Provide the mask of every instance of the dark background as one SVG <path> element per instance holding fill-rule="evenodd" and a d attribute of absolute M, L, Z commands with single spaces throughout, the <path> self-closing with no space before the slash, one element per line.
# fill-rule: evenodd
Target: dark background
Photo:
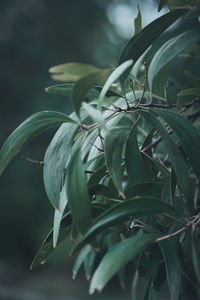
<path fill-rule="evenodd" d="M 43 110 L 56 110 L 69 113 L 71 110 L 70 99 L 47 94 L 44 90 L 47 86 L 54 84 L 47 70 L 52 66 L 72 61 L 89 63 L 101 67 L 111 67 L 115 64 L 125 42 L 134 32 L 133 20 L 137 13 L 137 1 L 81 0 L 58 0 L 0 0 L 0 95 L 1 99 L 0 120 L 0 147 L 14 129 L 31 114 Z M 79 299 L 87 299 L 87 284 L 82 284 L 83 274 L 79 277 L 78 282 L 72 282 L 71 275 L 72 264 L 67 262 L 67 255 L 64 244 L 52 258 L 47 266 L 30 273 L 29 267 L 35 254 L 52 225 L 54 212 L 45 193 L 42 178 L 42 167 L 36 164 L 31 163 L 22 158 L 22 154 L 34 160 L 42 161 L 47 147 L 55 131 L 50 131 L 36 139 L 24 148 L 22 152 L 14 159 L 0 179 L 1 206 L 0 213 L 0 237 L 1 241 L 0 252 L 0 299 L 42 299 L 62 299 L 74 295 Z M 145 17 L 144 24 L 158 16 L 156 9 L 153 5 L 154 1 L 142 1 L 142 12 Z M 123 299 L 126 294 L 121 293 L 118 287 L 115 291 L 115 299 Z M 111 292 L 108 287 L 105 293 Z M 106 293 L 103 299 L 107 299 Z"/>

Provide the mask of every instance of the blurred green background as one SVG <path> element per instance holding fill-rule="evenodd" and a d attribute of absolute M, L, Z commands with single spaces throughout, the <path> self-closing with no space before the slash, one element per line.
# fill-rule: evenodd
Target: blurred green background
<path fill-rule="evenodd" d="M 84 0 L 59 0 L 0 0 L 0 81 L 1 89 L 0 146 L 17 126 L 30 115 L 41 110 L 56 110 L 69 113 L 71 110 L 70 99 L 63 97 L 49 95 L 43 90 L 48 86 L 54 84 L 47 70 L 52 66 L 72 61 L 89 63 L 102 67 L 111 67 L 115 64 L 124 44 L 134 33 L 133 20 L 137 13 L 137 1 Z M 34 160 L 42 161 L 47 147 L 56 129 L 54 129 L 34 140 L 14 159 L 0 179 L 1 195 L 0 225 L 1 231 L 0 264 L 0 299 L 22 299 L 88 299 L 88 285 L 81 274 L 75 282 L 71 279 L 72 262 L 67 262 L 66 245 L 63 245 L 44 267 L 30 273 L 29 267 L 35 254 L 52 225 L 54 211 L 49 202 L 44 190 L 42 178 L 42 167 L 36 164 L 31 163 L 23 158 L 21 154 Z M 158 1 L 142 1 L 143 26 L 158 16 L 154 4 Z M 105 290 L 102 297 L 96 295 L 94 299 L 111 299 L 110 293 L 112 292 L 115 299 L 125 299 L 130 291 L 122 292 L 114 280 L 113 285 Z"/>

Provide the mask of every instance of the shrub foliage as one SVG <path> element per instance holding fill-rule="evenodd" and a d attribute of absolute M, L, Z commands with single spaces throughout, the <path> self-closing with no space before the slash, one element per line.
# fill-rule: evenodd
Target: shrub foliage
<path fill-rule="evenodd" d="M 131 267 L 133 280 L 133 297 L 137 298 L 137 288 L 138 282 L 145 279 L 145 284 L 143 299 L 159 299 L 159 292 L 167 281 L 171 300 L 178 300 L 183 289 L 182 280 L 192 283 L 198 294 L 200 284 L 199 251 L 200 202 L 199 195 L 200 167 L 200 138 L 199 134 L 200 122 L 200 25 L 199 20 L 200 6 L 198 1 L 160 1 L 158 11 L 167 3 L 170 11 L 157 19 L 142 29 L 141 22 L 142 15 L 140 10 L 135 21 L 136 33 L 123 49 L 116 67 L 111 69 L 100 69 L 94 66 L 78 63 L 68 63 L 50 68 L 52 78 L 63 83 L 46 88 L 47 92 L 71 97 L 73 112 L 70 116 L 54 111 L 45 111 L 34 114 L 21 124 L 8 138 L 0 151 L 0 172 L 2 173 L 9 163 L 28 141 L 54 126 L 60 126 L 46 151 L 43 164 L 45 189 L 51 203 L 55 209 L 53 229 L 47 237 L 35 257 L 30 268 L 35 268 L 44 262 L 59 243 L 70 238 L 73 242 L 69 256 L 77 255 L 73 269 L 73 279 L 77 275 L 79 268 L 84 264 L 86 275 L 91 281 L 89 290 L 91 294 L 96 290 L 101 291 L 113 276 L 117 274 L 122 287 L 127 282 L 125 268 L 128 263 Z"/>

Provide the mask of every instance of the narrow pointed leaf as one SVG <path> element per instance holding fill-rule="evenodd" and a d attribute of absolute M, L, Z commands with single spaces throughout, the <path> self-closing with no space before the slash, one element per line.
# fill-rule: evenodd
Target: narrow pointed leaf
<path fill-rule="evenodd" d="M 70 159 L 68 164 L 66 178 L 66 185 L 68 201 L 68 205 L 70 209 L 74 221 L 78 230 L 83 233 L 87 230 L 92 221 L 91 209 L 89 205 L 89 197 L 87 187 L 86 177 L 84 172 L 84 168 L 82 164 L 81 153 L 81 144 L 75 145 L 72 151 Z"/>
<path fill-rule="evenodd" d="M 55 66 L 50 68 L 49 71 L 49 72 L 53 74 L 52 77 L 52 79 L 59 81 L 68 82 L 74 82 L 85 76 L 89 74 L 94 73 L 100 70 L 100 69 L 94 66 L 86 64 L 70 62 L 65 64 Z"/>
<path fill-rule="evenodd" d="M 72 103 L 74 110 L 77 114 L 78 116 L 80 115 L 80 111 L 81 105 L 84 100 L 86 95 L 91 88 L 97 85 L 99 85 L 104 84 L 108 76 L 108 71 L 104 70 L 103 70 L 95 73 L 93 73 L 81 78 L 82 79 L 78 80 L 74 86 L 72 96 Z"/>
<path fill-rule="evenodd" d="M 158 8 L 158 12 L 160 12 L 165 5 L 166 5 L 169 0 L 160 0 L 159 3 Z"/>
<path fill-rule="evenodd" d="M 138 12 L 136 18 L 134 20 L 134 28 L 135 30 L 134 35 L 137 35 L 142 29 L 142 17 L 140 9 L 140 6 L 138 2 L 138 8 L 137 6 Z"/>
<path fill-rule="evenodd" d="M 115 69 L 111 74 L 107 80 L 100 94 L 98 102 L 98 106 L 101 110 L 102 102 L 106 94 L 110 87 L 125 71 L 128 68 L 133 64 L 133 60 L 131 59 L 124 62 Z"/>
<path fill-rule="evenodd" d="M 133 66 L 136 62 L 145 51 L 151 45 L 155 39 L 159 37 L 163 31 L 164 31 L 180 17 L 185 13 L 188 11 L 184 9 L 177 9 L 162 16 L 151 23 L 143 29 L 140 33 L 135 36 L 130 40 L 129 41 L 123 50 L 121 55 L 119 59 L 118 65 L 119 65 L 126 61 L 130 59 L 133 59 L 134 63 L 133 62 Z M 122 86 L 123 86 L 126 79 L 132 67 L 131 67 L 126 70 L 121 77 L 121 82 Z"/>
<path fill-rule="evenodd" d="M 139 113 L 145 118 L 145 119 L 149 121 L 154 128 L 155 128 L 162 138 L 165 144 L 175 171 L 177 178 L 178 184 L 181 190 L 184 194 L 187 200 L 190 202 L 193 196 L 191 192 L 191 187 L 189 178 L 188 173 L 188 165 L 186 161 L 184 159 L 181 153 L 176 146 L 170 136 L 157 118 L 152 113 L 143 111 Z"/>
<path fill-rule="evenodd" d="M 31 116 L 16 128 L 8 138 L 2 147 L 0 153 L 0 175 L 1 175 L 9 163 L 16 155 L 22 148 L 23 146 L 37 136 L 48 130 L 48 129 L 61 124 L 65 122 L 75 123 L 76 122 L 66 115 L 62 113 L 51 111 L 44 111 L 35 114 Z"/>
<path fill-rule="evenodd" d="M 113 181 L 119 193 L 123 194 L 122 181 L 122 173 L 121 166 L 122 158 L 121 158 L 123 147 L 126 142 L 128 133 L 128 130 L 120 127 L 113 127 L 107 134 L 105 137 L 104 145 L 106 165 Z"/>
<path fill-rule="evenodd" d="M 134 125 L 129 135 L 126 147 L 125 160 L 126 170 L 127 168 L 128 179 L 129 185 L 134 185 L 143 182 L 148 181 L 149 177 L 145 166 L 140 152 L 139 149 L 137 139 L 137 124 L 134 124 Z"/>
<path fill-rule="evenodd" d="M 158 50 L 150 64 L 148 72 L 148 79 L 150 87 L 151 91 L 152 89 L 153 81 L 156 76 L 163 67 L 165 66 L 182 51 L 187 47 L 192 44 L 200 40 L 200 28 L 196 29 L 194 29 L 184 32 L 173 38 L 169 40 Z"/>
<path fill-rule="evenodd" d="M 180 291 L 181 275 L 181 266 L 179 258 L 177 255 L 172 243 L 169 242 L 171 241 L 166 240 L 161 242 L 160 241 L 159 245 L 162 251 L 164 260 L 165 262 L 167 277 L 168 285 L 170 293 L 171 298 L 169 299 L 174 300 L 178 300 L 179 298 Z"/>
<path fill-rule="evenodd" d="M 200 148 L 200 137 L 197 130 L 196 129 L 189 120 L 173 112 L 166 110 L 158 109 L 153 110 L 166 121 L 172 129 L 177 136 L 183 148 L 185 153 L 188 157 L 191 163 L 200 182 L 200 162 L 199 158 Z"/>
<path fill-rule="evenodd" d="M 86 245 L 80 252 L 75 261 L 72 272 L 72 278 L 75 279 L 78 272 L 81 266 L 84 262 L 87 256 L 91 250 L 91 246 L 90 245 Z"/>
<path fill-rule="evenodd" d="M 56 246 L 59 234 L 61 221 L 68 201 L 67 198 L 65 185 L 62 189 L 62 191 L 60 193 L 60 198 L 59 209 L 55 209 L 54 216 L 53 234 L 53 247 L 55 248 Z"/>
<path fill-rule="evenodd" d="M 44 175 L 43 173 L 45 189 L 49 199 L 55 208 L 59 208 L 60 196 L 60 192 L 63 184 L 63 180 L 65 172 L 66 165 L 70 155 L 71 149 L 73 143 L 74 137 L 79 126 L 75 124 L 63 124 L 58 130 L 48 147 L 44 159 Z"/>
<path fill-rule="evenodd" d="M 135 198 L 127 200 L 123 203 L 121 203 L 109 209 L 98 218 L 91 226 L 77 245 L 72 250 L 72 254 L 76 252 L 77 250 L 81 248 L 87 243 L 94 239 L 97 234 L 112 226 L 120 223 L 127 220 L 130 215 L 134 218 L 139 218 L 145 216 L 153 215 L 159 213 L 175 214 L 175 210 L 172 206 L 165 202 L 151 197 L 135 197 Z"/>
<path fill-rule="evenodd" d="M 128 238 L 118 243 L 110 250 L 106 254 L 99 265 L 94 274 L 91 281 L 89 293 L 92 294 L 96 291 L 100 292 L 111 278 L 125 265 L 136 256 L 150 243 L 155 239 L 157 235 L 151 234 L 144 234 L 140 230 L 136 235 L 131 238 Z"/>
<path fill-rule="evenodd" d="M 51 230 L 51 231 L 48 235 L 44 241 L 42 246 L 41 247 L 38 251 L 31 265 L 30 269 L 32 269 L 36 268 L 44 263 L 48 257 L 55 249 L 53 246 L 53 230 Z M 58 244 L 59 244 L 65 239 L 66 239 L 69 234 L 71 226 L 72 219 L 70 213 L 68 213 L 63 219 L 61 223 L 59 235 L 58 240 Z"/>

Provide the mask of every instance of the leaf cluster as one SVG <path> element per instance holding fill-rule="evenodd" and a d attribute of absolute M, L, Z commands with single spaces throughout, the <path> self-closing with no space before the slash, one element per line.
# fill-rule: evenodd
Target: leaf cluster
<path fill-rule="evenodd" d="M 147 283 L 144 295 L 138 299 L 158 299 L 164 283 L 168 283 L 170 299 L 178 300 L 182 289 L 183 277 L 192 283 L 198 294 L 200 285 L 199 257 L 200 201 L 199 197 L 200 165 L 199 155 L 200 151 L 199 121 L 200 111 L 200 73 L 192 67 L 198 63 L 200 56 L 200 43 L 199 5 L 190 1 L 159 1 L 159 11 L 167 2 L 171 11 L 157 19 L 142 29 L 142 15 L 138 6 L 139 11 L 135 21 L 136 33 L 124 48 L 114 69 L 100 69 L 94 66 L 78 63 L 68 63 L 51 68 L 52 78 L 64 83 L 48 87 L 47 92 L 71 97 L 73 112 L 70 116 L 55 111 L 45 111 L 32 115 L 13 132 L 2 147 L 0 154 L 0 173 L 2 174 L 9 163 L 28 141 L 54 126 L 60 126 L 46 151 L 43 164 L 44 183 L 47 195 L 55 211 L 53 228 L 36 255 L 30 268 L 35 268 L 46 261 L 48 257 L 63 240 L 69 239 L 73 242 L 69 255 L 77 255 L 73 269 L 73 279 L 84 264 L 86 276 L 90 281 L 90 293 L 101 291 L 113 276 L 118 275 L 121 286 L 126 284 L 126 264 L 132 265 L 133 297 L 137 298 L 137 285 L 144 277 Z M 181 65 L 181 74 L 176 76 L 176 64 Z M 169 32 L 168 28 L 179 19 L 181 25 L 174 26 Z M 188 273 L 190 262 L 192 263 L 192 275 Z"/>

